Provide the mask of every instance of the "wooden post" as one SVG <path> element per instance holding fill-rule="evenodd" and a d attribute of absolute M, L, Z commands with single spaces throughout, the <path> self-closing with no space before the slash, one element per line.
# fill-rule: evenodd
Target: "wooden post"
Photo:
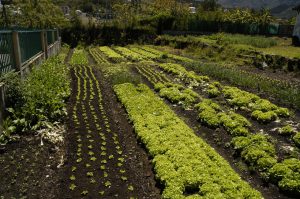
<path fill-rule="evenodd" d="M 48 57 L 48 45 L 47 36 L 47 32 L 45 31 L 41 31 L 41 38 L 42 50 L 44 54 L 45 59 L 49 58 Z"/>
<path fill-rule="evenodd" d="M 14 54 L 15 64 L 16 70 L 20 72 L 21 74 L 21 78 L 22 76 L 22 67 L 21 52 L 20 48 L 18 32 L 14 31 L 13 30 L 12 35 L 13 46 Z"/>
<path fill-rule="evenodd" d="M 57 41 L 59 41 L 59 30 L 57 28 L 56 33 L 57 37 Z"/>
<path fill-rule="evenodd" d="M 3 123 L 5 114 L 4 114 L 6 109 L 5 102 L 5 88 L 3 83 L 0 83 L 0 134 L 4 132 L 2 132 L 3 128 Z"/>

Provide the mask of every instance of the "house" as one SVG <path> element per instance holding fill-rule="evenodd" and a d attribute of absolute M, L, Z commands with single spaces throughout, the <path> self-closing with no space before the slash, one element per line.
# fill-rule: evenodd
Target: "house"
<path fill-rule="evenodd" d="M 62 11 L 64 15 L 70 15 L 70 7 L 68 6 L 61 6 Z"/>
<path fill-rule="evenodd" d="M 293 36 L 293 44 L 299 46 L 300 46 L 300 5 L 299 5 L 294 8 L 292 9 L 296 11 L 297 11 L 298 14 L 296 19 L 296 23 L 294 27 Z"/>

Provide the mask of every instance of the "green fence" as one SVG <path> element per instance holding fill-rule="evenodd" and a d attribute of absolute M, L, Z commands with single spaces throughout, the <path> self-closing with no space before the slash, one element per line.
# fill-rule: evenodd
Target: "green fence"
<path fill-rule="evenodd" d="M 11 32 L 7 31 L 0 31 L 0 71 L 1 73 L 5 73 L 7 72 L 15 69 L 14 58 L 13 45 L 12 36 Z"/>
<path fill-rule="evenodd" d="M 8 72 L 12 70 L 16 70 L 23 65 L 29 61 L 34 57 L 40 53 L 42 53 L 44 49 L 59 40 L 59 36 L 57 30 L 32 30 L 34 31 L 26 30 L 13 31 L 11 30 L 0 30 L 0 74 Z M 18 53 L 18 56 L 15 54 Z"/>
<path fill-rule="evenodd" d="M 39 31 L 21 31 L 23 32 L 19 32 L 20 54 L 21 52 L 21 62 L 23 63 L 27 61 L 32 57 L 33 57 L 39 53 L 43 52 L 42 51 L 41 34 L 41 32 Z"/>

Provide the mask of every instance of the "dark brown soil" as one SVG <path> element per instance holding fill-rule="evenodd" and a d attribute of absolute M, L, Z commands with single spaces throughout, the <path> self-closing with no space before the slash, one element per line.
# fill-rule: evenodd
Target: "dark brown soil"
<path fill-rule="evenodd" d="M 100 71 L 94 67 L 92 71 L 100 84 L 100 88 L 103 100 L 98 99 L 97 89 L 94 83 L 93 88 L 96 92 L 94 99 L 89 102 L 91 95 L 91 88 L 88 83 L 87 90 L 87 99 L 83 98 L 84 87 L 82 83 L 84 81 L 82 77 L 80 79 L 81 82 L 80 87 L 82 92 L 80 98 L 80 102 L 77 110 L 79 122 L 79 127 L 71 117 L 73 114 L 73 110 L 76 103 L 77 79 L 74 74 L 74 70 L 71 70 L 72 78 L 72 95 L 70 101 L 68 110 L 70 117 L 68 124 L 68 131 L 66 139 L 68 148 L 67 153 L 67 161 L 64 168 L 65 172 L 63 183 L 61 190 L 61 198 L 78 198 L 82 197 L 89 198 L 160 198 L 160 189 L 155 187 L 155 182 L 151 164 L 146 153 L 137 141 L 131 125 L 128 123 L 126 114 L 117 101 L 117 99 L 113 92 L 111 87 L 103 77 Z M 102 149 L 103 140 L 99 133 L 104 134 L 106 138 L 105 143 L 106 151 Z M 93 162 L 87 154 L 92 151 L 97 160 Z M 78 144 L 82 144 L 82 151 L 81 156 L 77 155 Z M 73 190 L 69 189 L 71 184 L 75 184 L 76 188 Z M 95 121 L 92 108 L 99 119 Z M 88 172 L 93 172 L 93 177 L 87 177 Z M 99 103 L 103 104 L 104 110 L 99 109 Z M 76 180 L 69 179 L 73 174 L 76 178 Z M 84 118 L 84 112 L 87 112 L 87 119 Z M 77 162 L 79 157 L 82 158 L 82 162 Z M 97 128 L 97 124 L 101 126 L 101 131 Z M 100 169 L 102 165 L 106 166 L 104 170 Z M 91 79 L 92 74 L 88 71 L 88 75 Z M 108 119 L 106 124 L 104 114 Z M 76 171 L 71 170 L 75 165 Z M 97 182 L 91 183 L 92 178 Z M 90 56 L 88 61 L 93 62 Z M 103 164 L 103 159 L 108 162 Z M 107 177 L 103 176 L 106 171 Z M 86 164 L 91 164 L 87 168 Z M 111 185 L 107 186 L 108 181 Z M 121 170 L 126 173 L 120 173 Z M 118 142 L 115 142 L 116 137 Z M 123 177 L 126 177 L 125 181 Z"/>
<path fill-rule="evenodd" d="M 29 135 L 23 135 L 19 141 L 8 144 L 6 147 L 1 149 L 0 154 L 0 198 L 41 198 L 54 199 L 59 195 L 60 183 L 60 176 L 62 171 L 58 167 L 60 160 L 64 154 L 64 150 L 44 141 L 42 146 L 40 136 L 35 136 L 32 134 Z"/>

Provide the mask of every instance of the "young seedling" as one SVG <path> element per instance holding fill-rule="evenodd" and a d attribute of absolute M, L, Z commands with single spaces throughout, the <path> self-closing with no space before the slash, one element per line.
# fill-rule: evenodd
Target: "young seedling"
<path fill-rule="evenodd" d="M 71 184 L 69 187 L 69 189 L 73 191 L 74 190 L 76 189 L 74 188 L 78 187 L 74 184 Z"/>

